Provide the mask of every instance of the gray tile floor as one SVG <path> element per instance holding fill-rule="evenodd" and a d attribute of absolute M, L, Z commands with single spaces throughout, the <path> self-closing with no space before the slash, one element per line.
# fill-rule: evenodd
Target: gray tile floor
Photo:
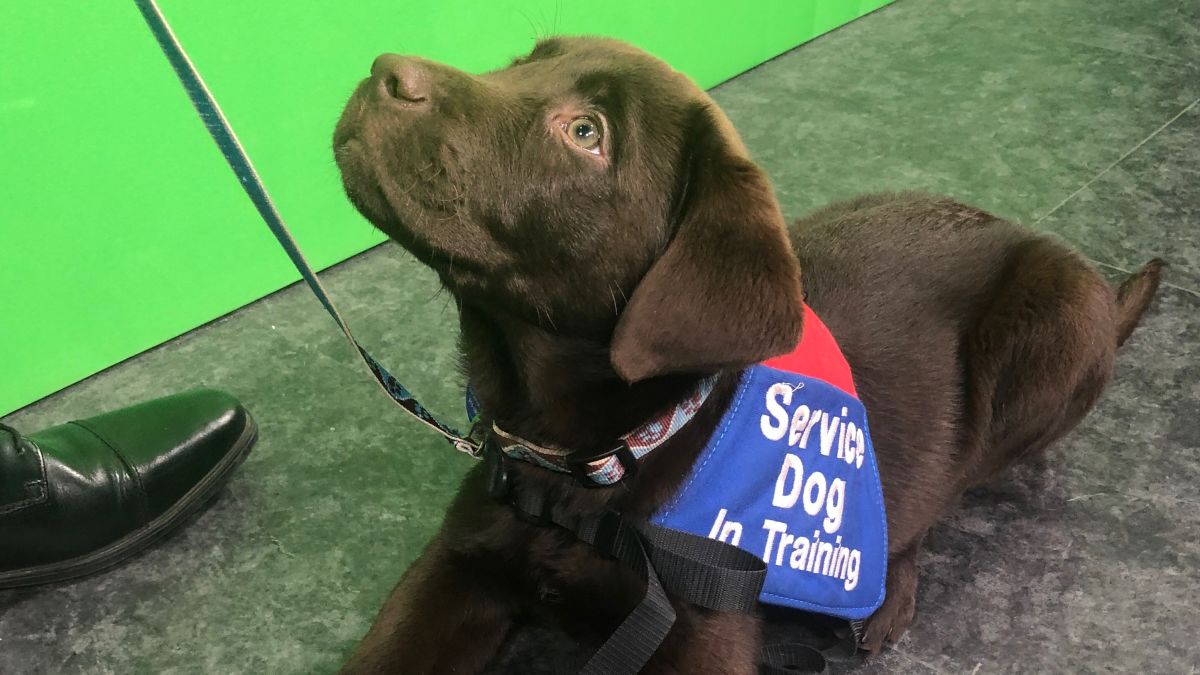
<path fill-rule="evenodd" d="M 798 215 L 827 201 L 867 190 L 915 188 L 944 192 L 1069 239 L 1114 276 L 1156 255 L 1172 263 L 1158 302 L 1121 355 L 1116 381 L 1089 419 L 1045 458 L 974 494 L 933 533 L 924 559 L 916 625 L 896 648 L 861 667 L 862 672 L 1196 672 L 1200 654 L 1200 328 L 1200 3 L 1195 0 L 1012 0 L 899 0 L 894 5 L 724 84 L 714 92 L 776 184 L 786 212 Z M 466 463 L 400 415 L 355 365 L 351 353 L 305 289 L 292 287 L 4 419 L 26 431 L 194 386 L 220 386 L 242 397 L 262 424 L 260 444 L 220 500 L 182 532 L 118 570 L 74 584 L 0 593 L 0 673 L 321 673 L 333 670 L 363 631 L 385 594 L 433 531 Z M 325 276 L 361 339 L 438 411 L 459 417 L 452 308 L 431 275 L 391 246 L 353 258 Z"/>

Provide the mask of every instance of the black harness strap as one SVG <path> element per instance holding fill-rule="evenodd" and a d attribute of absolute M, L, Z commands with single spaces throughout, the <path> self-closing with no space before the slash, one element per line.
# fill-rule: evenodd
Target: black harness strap
<path fill-rule="evenodd" d="M 828 661 L 821 651 L 813 647 L 796 643 L 765 645 L 760 652 L 760 675 L 793 675 L 797 673 L 815 673 L 822 674 L 828 672 Z"/>
<path fill-rule="evenodd" d="M 554 525 L 567 530 L 605 556 L 619 561 L 636 573 L 647 586 L 640 602 L 592 657 L 582 671 L 582 675 L 605 675 L 632 674 L 640 672 L 665 639 L 676 619 L 676 614 L 649 556 L 644 541 L 635 527 L 614 511 L 580 517 L 566 514 L 558 504 L 551 503 L 540 490 L 516 489 L 510 480 L 507 464 L 509 460 L 491 440 L 484 442 L 483 453 L 489 469 L 489 490 L 492 496 L 511 505 L 522 520 L 543 526 Z"/>
<path fill-rule="evenodd" d="M 514 508 L 520 519 L 535 525 L 562 527 L 607 557 L 623 562 L 647 584 L 643 598 L 580 672 L 586 675 L 636 675 L 662 644 L 677 618 L 666 591 L 685 601 L 716 611 L 744 613 L 756 611 L 766 574 L 766 564 L 747 551 L 720 541 L 665 528 L 648 522 L 631 523 L 614 510 L 582 517 L 568 515 L 559 505 L 549 500 L 544 491 L 514 484 L 507 468 L 508 459 L 491 440 L 483 442 L 483 457 L 488 466 L 490 495 Z M 852 623 L 854 639 L 823 649 L 800 643 L 765 645 L 760 655 L 761 675 L 785 675 L 827 672 L 827 661 L 848 659 L 855 654 L 859 628 Z"/>
<path fill-rule="evenodd" d="M 638 524 L 638 530 L 647 544 L 651 561 L 667 589 L 673 594 L 694 604 L 717 611 L 746 613 L 756 611 L 766 575 L 766 563 L 744 550 L 726 543 L 646 522 Z"/>

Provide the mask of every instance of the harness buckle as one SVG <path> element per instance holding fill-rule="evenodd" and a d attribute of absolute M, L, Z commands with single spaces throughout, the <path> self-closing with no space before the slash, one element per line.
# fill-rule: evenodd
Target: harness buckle
<path fill-rule="evenodd" d="M 553 523 L 551 502 L 541 492 L 527 492 L 520 494 L 514 493 L 509 464 L 512 460 L 503 452 L 495 439 L 489 437 L 483 443 L 481 450 L 486 469 L 486 489 L 490 497 L 513 508 L 516 518 L 523 522 L 539 526 L 545 526 Z"/>
<path fill-rule="evenodd" d="M 511 494 L 511 485 L 507 463 L 508 459 L 501 450 L 493 438 L 489 437 L 484 439 L 480 447 L 480 454 L 485 462 L 487 472 L 486 485 L 489 496 L 499 501 L 507 502 Z"/>
<path fill-rule="evenodd" d="M 586 454 L 576 451 L 565 456 L 563 462 L 580 485 L 591 488 L 611 486 L 595 482 L 589 475 L 589 464 L 606 459 L 610 457 L 615 457 L 623 472 L 621 477 L 615 483 L 635 475 L 637 471 L 637 464 L 636 459 L 626 442 L 622 441 L 615 447 L 598 453 Z"/>

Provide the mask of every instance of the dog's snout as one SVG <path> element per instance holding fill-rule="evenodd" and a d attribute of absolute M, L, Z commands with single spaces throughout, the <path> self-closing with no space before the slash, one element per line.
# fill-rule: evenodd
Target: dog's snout
<path fill-rule="evenodd" d="M 427 103 L 430 97 L 430 72 L 419 60 L 394 54 L 385 54 L 378 57 L 374 62 L 371 69 L 372 77 L 382 96 L 386 98 L 407 106 L 417 105 Z"/>

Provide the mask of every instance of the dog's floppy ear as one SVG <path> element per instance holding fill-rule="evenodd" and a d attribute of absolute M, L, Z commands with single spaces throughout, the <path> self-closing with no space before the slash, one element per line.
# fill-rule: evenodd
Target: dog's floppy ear
<path fill-rule="evenodd" d="M 723 132 L 709 109 L 700 109 L 689 135 L 689 156 L 685 164 L 687 176 L 677 229 L 666 249 L 640 282 L 620 318 L 613 334 L 610 359 L 617 373 L 629 383 L 668 373 L 709 371 L 749 365 L 790 350 L 799 342 L 803 313 L 799 266 L 788 242 L 782 214 L 765 174 Z"/>

